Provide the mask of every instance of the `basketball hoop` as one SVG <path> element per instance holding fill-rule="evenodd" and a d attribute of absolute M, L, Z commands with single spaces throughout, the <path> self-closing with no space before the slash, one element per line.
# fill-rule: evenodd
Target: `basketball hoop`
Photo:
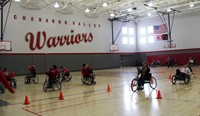
<path fill-rule="evenodd" d="M 166 47 L 164 44 L 164 47 L 165 49 L 170 48 L 176 48 L 176 44 L 168 44 Z"/>
<path fill-rule="evenodd" d="M 12 51 L 12 45 L 11 41 L 5 40 L 7 41 L 0 41 L 0 51 Z"/>
<path fill-rule="evenodd" d="M 6 47 L 5 45 L 0 45 L 0 51 L 5 51 Z"/>

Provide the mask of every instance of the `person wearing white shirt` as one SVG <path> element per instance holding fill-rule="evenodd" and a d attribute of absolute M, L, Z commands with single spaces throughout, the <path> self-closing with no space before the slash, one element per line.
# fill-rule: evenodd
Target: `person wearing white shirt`
<path fill-rule="evenodd" d="M 183 67 L 183 69 L 182 67 L 180 71 L 183 73 L 188 74 L 186 75 L 191 75 L 191 73 L 190 69 L 186 66 Z"/>

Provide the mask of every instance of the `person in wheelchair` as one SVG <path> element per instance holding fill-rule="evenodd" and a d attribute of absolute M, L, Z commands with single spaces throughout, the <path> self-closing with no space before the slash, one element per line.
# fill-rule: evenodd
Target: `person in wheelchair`
<path fill-rule="evenodd" d="M 9 72 L 8 73 L 7 68 L 5 68 L 3 69 L 4 75 L 6 78 L 6 80 L 10 83 L 11 87 L 13 85 L 16 89 L 17 83 L 16 84 L 17 81 L 14 77 L 14 75 L 15 77 L 14 72 Z"/>
<path fill-rule="evenodd" d="M 59 70 L 57 66 L 56 65 L 52 65 L 53 70 L 57 78 L 61 78 L 59 76 Z"/>
<path fill-rule="evenodd" d="M 180 69 L 176 69 L 176 74 L 179 79 L 183 80 L 187 77 L 191 78 L 190 77 L 192 72 L 190 71 L 193 69 L 190 69 L 188 64 L 186 65 L 184 65 L 184 67 Z"/>
<path fill-rule="evenodd" d="M 56 83 L 57 81 L 57 77 L 55 76 L 57 76 L 52 66 L 45 74 L 49 77 L 48 80 L 48 87 L 51 88 L 53 83 Z"/>
<path fill-rule="evenodd" d="M 62 66 L 60 67 L 60 71 L 64 77 L 65 74 L 65 76 L 69 76 L 70 73 L 68 68 Z"/>
<path fill-rule="evenodd" d="M 86 70 L 86 71 L 92 75 L 93 77 L 95 75 L 93 71 L 93 68 L 88 64 L 87 63 Z"/>
<path fill-rule="evenodd" d="M 94 76 L 92 75 L 93 71 L 90 69 L 93 69 L 89 67 L 89 68 L 85 65 L 87 64 L 83 64 L 81 70 L 82 76 L 85 78 L 91 78 L 92 80 L 92 84 L 96 84 L 96 82 L 94 80 Z M 92 72 L 91 73 L 91 71 L 92 71 Z"/>
<path fill-rule="evenodd" d="M 35 65 L 30 65 L 28 68 L 28 69 L 30 72 L 31 77 L 35 78 L 36 76 L 36 69 Z"/>
<path fill-rule="evenodd" d="M 0 64 L 0 77 L 1 89 L 3 89 L 5 88 L 2 86 L 5 86 L 9 91 L 10 92 L 13 94 L 16 92 L 14 90 L 6 79 L 6 78 L 2 69 L 2 67 Z M 1 92 L 4 92 L 4 90 L 3 91 L 1 90 Z M 2 88 L 2 87 L 3 87 L 3 88 Z"/>
<path fill-rule="evenodd" d="M 141 69 L 138 73 L 138 76 L 140 74 L 139 80 L 138 83 L 138 90 L 143 90 L 144 88 L 144 81 L 146 80 L 150 80 L 151 77 L 150 68 L 149 68 L 147 63 L 144 63 L 143 66 L 142 71 Z"/>
<path fill-rule="evenodd" d="M 92 68 L 88 63 L 86 67 L 87 73 L 88 71 L 91 75 L 93 73 L 93 69 Z"/>

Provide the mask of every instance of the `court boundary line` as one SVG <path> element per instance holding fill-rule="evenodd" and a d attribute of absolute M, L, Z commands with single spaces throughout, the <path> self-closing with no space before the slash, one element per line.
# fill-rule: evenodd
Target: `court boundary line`
<path fill-rule="evenodd" d="M 29 110 L 25 108 L 20 108 L 23 110 L 33 114 L 39 116 L 43 116 L 35 112 Z"/>

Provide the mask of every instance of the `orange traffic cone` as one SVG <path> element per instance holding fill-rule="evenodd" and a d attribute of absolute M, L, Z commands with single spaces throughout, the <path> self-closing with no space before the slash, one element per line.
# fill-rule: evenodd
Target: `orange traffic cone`
<path fill-rule="evenodd" d="M 155 99 L 162 99 L 161 94 L 159 89 L 157 93 L 157 98 Z"/>
<path fill-rule="evenodd" d="M 169 74 L 169 80 L 173 79 L 172 78 L 171 74 Z"/>
<path fill-rule="evenodd" d="M 25 96 L 25 100 L 24 105 L 26 105 L 30 104 L 28 97 L 29 96 Z"/>
<path fill-rule="evenodd" d="M 108 82 L 107 91 L 107 92 L 111 92 L 110 84 Z"/>
<path fill-rule="evenodd" d="M 64 100 L 64 98 L 62 92 L 60 92 L 59 99 L 60 100 Z"/>

